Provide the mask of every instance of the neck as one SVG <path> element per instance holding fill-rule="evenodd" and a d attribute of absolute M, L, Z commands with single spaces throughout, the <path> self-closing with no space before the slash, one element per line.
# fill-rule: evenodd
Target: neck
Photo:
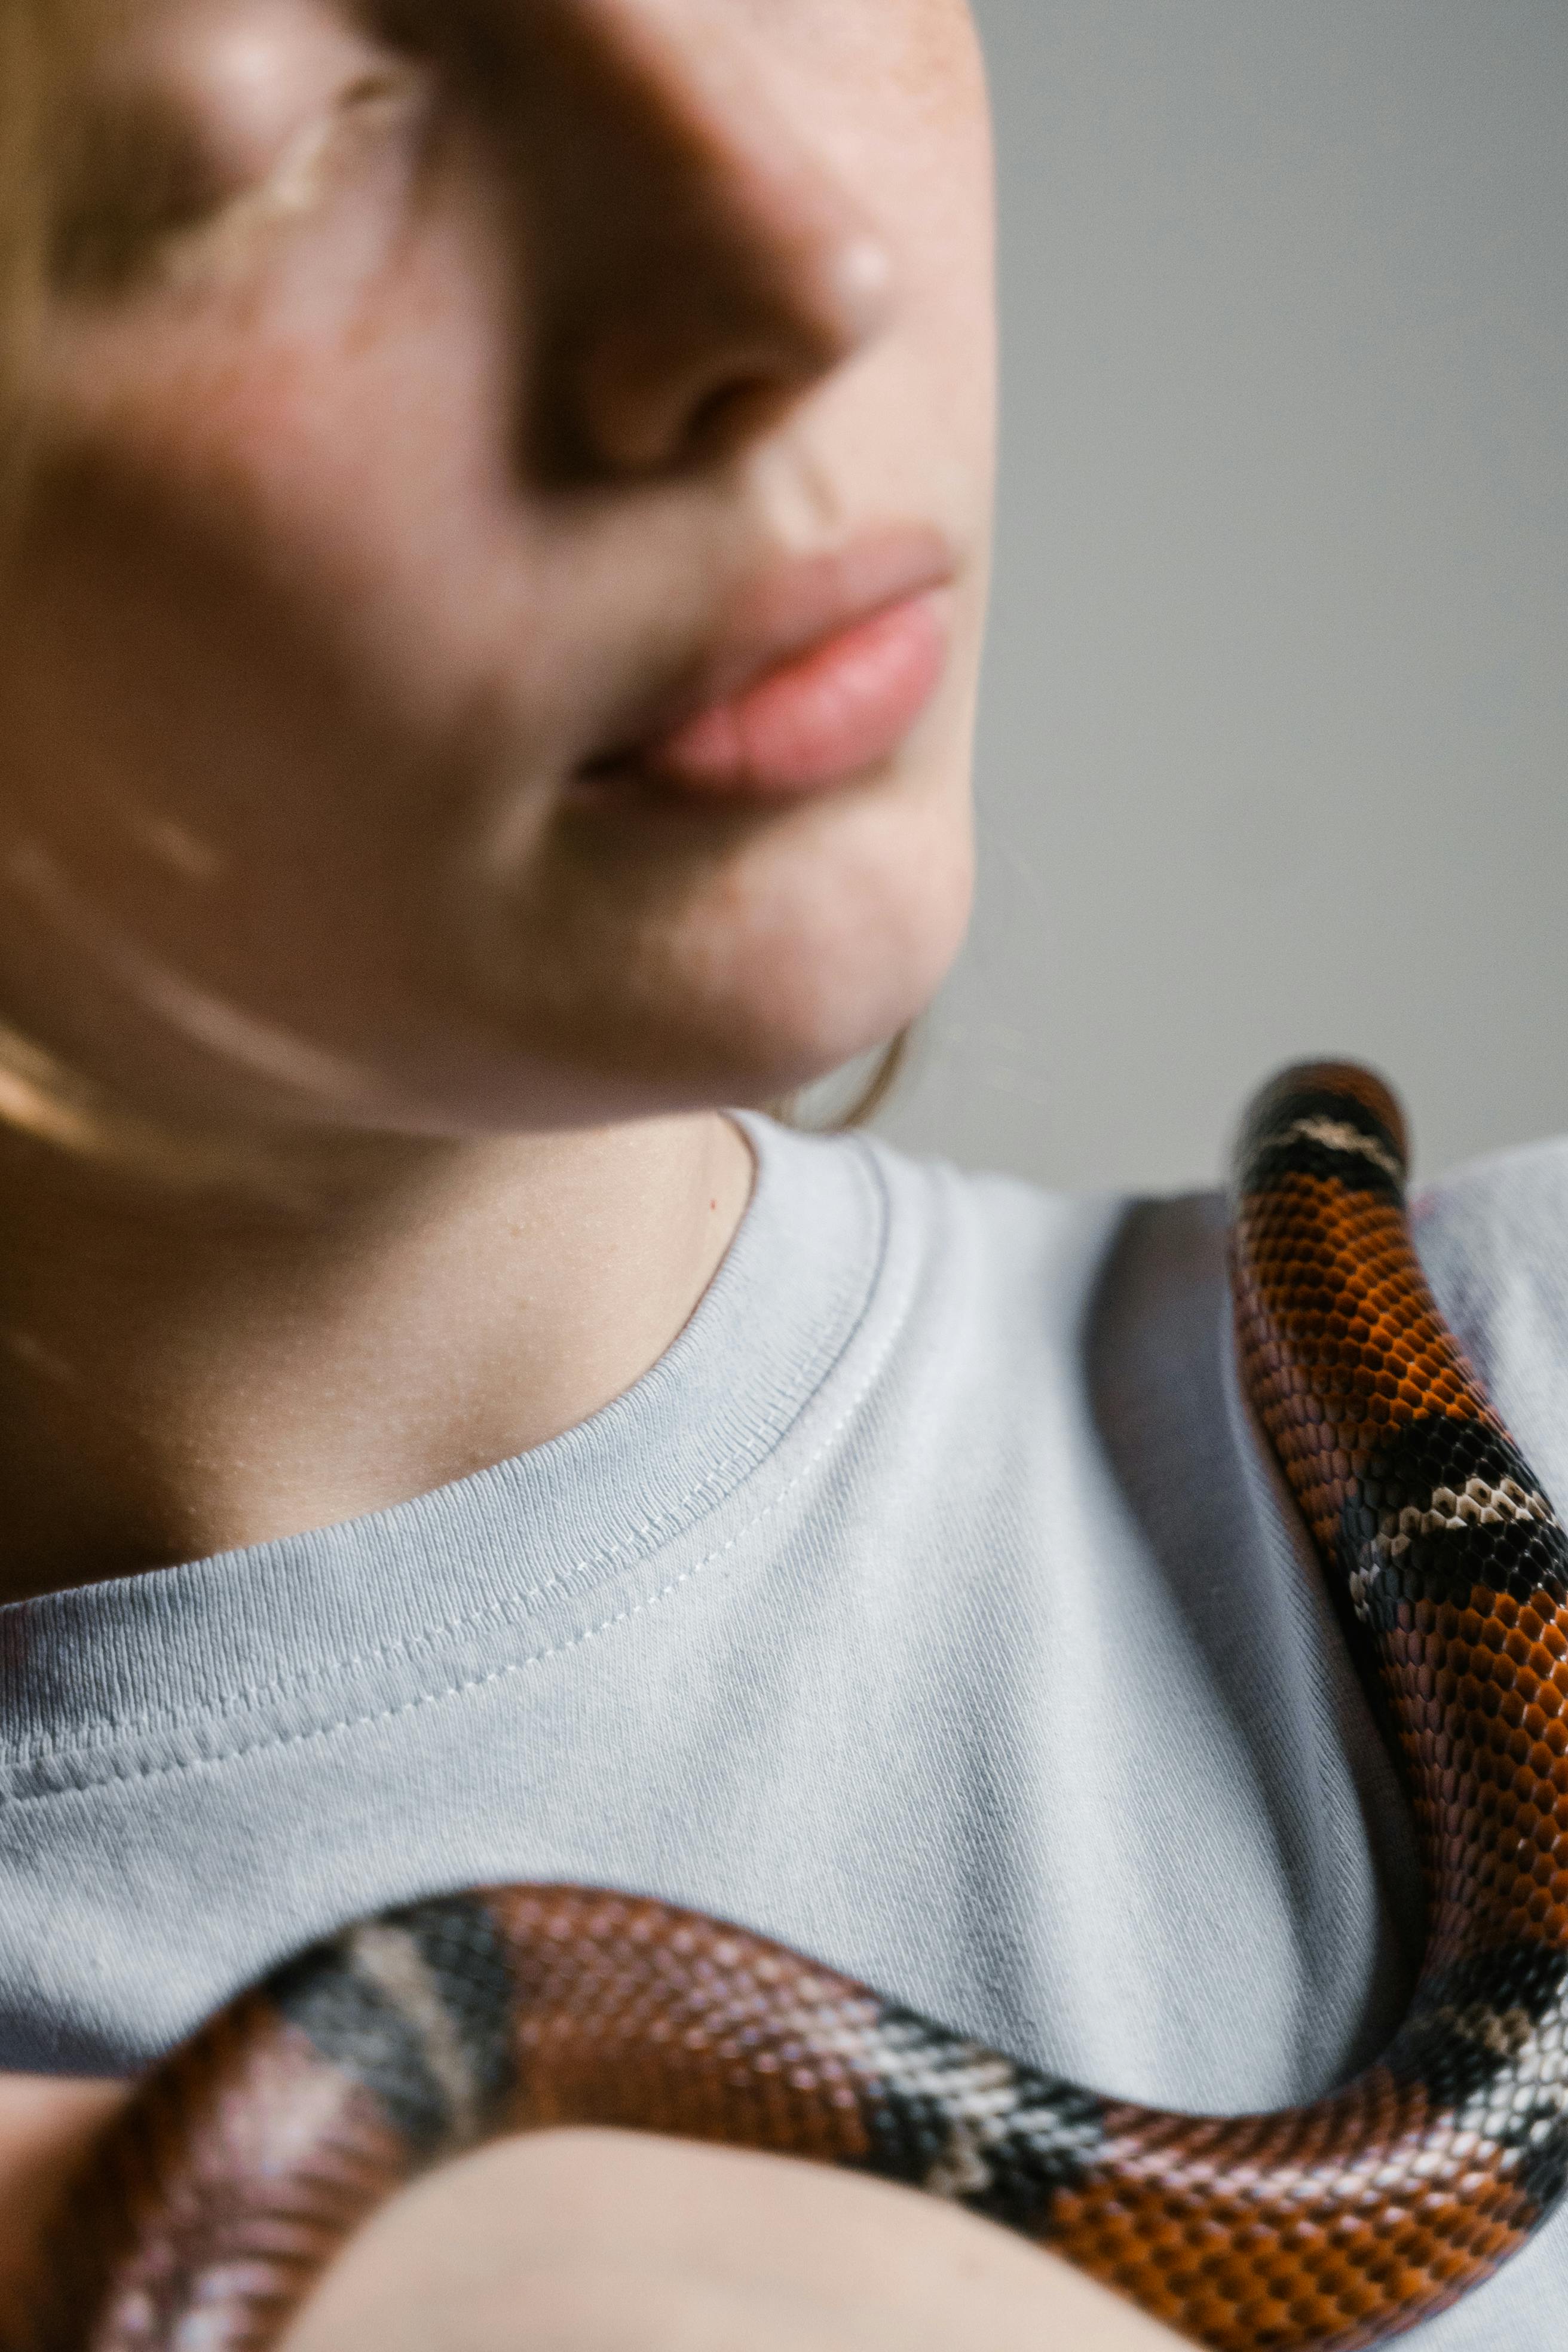
<path fill-rule="evenodd" d="M 703 1115 L 567 1135 L 437 1147 L 391 1147 L 337 1190 L 329 1207 L 237 1205 L 123 1186 L 17 1144 L 0 1153 L 0 1601 L 122 1576 L 321 1527 L 392 1506 L 550 1440 L 614 1401 L 666 1351 L 710 1282 L 743 1213 L 752 1173 L 745 1140 L 727 1119 Z"/>

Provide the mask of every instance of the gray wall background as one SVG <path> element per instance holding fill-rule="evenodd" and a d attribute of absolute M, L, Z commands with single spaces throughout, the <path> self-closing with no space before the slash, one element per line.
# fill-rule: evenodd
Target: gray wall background
<path fill-rule="evenodd" d="M 984 877 L 976 933 L 885 1131 L 910 1146 L 1077 1188 L 1209 1181 L 1248 1088 L 1281 1060 L 1327 1047 L 1374 1059 L 1394 1076 L 1413 1113 L 1426 1171 L 1568 1124 L 1568 0 L 977 0 L 993 70 L 1001 156 L 1005 409 L 1000 541 L 981 752 Z"/>

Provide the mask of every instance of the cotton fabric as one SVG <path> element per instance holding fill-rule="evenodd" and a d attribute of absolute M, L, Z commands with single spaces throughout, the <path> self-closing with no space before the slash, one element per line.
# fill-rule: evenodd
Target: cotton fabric
<path fill-rule="evenodd" d="M 72 2073 L 137 2070 L 278 1960 L 362 1914 L 480 1882 L 561 1879 L 660 1895 L 771 1935 L 943 2021 L 1098 2090 L 1186 2109 L 1240 2111 L 1314 2096 L 1374 2054 L 1397 2020 L 1421 1952 L 1421 1891 L 1409 1821 L 1298 1517 L 1237 1391 L 1219 1198 L 1071 1200 L 752 1120 L 758 1189 L 732 1252 L 686 1332 L 629 1395 L 556 1443 L 413 1503 L 343 1527 L 0 1611 L 0 2067 Z M 1568 1497 L 1568 1144 L 1497 1159 L 1434 1187 L 1418 1202 L 1419 1245 L 1439 1296 L 1548 1490 Z M 1568 2300 L 1568 2225 L 1560 2217 L 1495 2284 L 1403 2341 L 1426 2352 L 1555 2352 Z"/>

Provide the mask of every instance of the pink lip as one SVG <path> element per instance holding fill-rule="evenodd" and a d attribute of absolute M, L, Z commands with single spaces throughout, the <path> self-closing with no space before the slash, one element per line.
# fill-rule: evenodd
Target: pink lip
<path fill-rule="evenodd" d="M 639 764 L 660 782 L 686 793 L 776 798 L 820 793 L 880 764 L 898 750 L 933 696 L 948 663 L 948 634 L 939 595 L 929 592 L 873 613 L 770 673 L 743 693 L 704 711 L 644 753 Z"/>
<path fill-rule="evenodd" d="M 895 754 L 933 698 L 948 666 L 952 561 L 923 534 L 900 534 L 773 574 L 741 600 L 726 638 L 703 663 L 704 680 L 673 724 L 663 723 L 633 748 L 593 762 L 587 773 L 602 782 L 643 783 L 689 800 L 776 802 L 819 793 L 850 783 Z"/>

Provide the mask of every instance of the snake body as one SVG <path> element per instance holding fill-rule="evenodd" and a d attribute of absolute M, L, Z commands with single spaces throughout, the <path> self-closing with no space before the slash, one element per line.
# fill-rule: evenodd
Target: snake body
<path fill-rule="evenodd" d="M 1382 1083 L 1353 1066 L 1288 1071 L 1252 1107 L 1237 1155 L 1232 1273 L 1241 1381 L 1307 1522 L 1402 1761 L 1425 1855 L 1429 1907 L 1426 1957 L 1405 2021 L 1381 2062 L 1332 2095 L 1281 2114 L 1194 2119 L 1111 2099 L 1015 2063 L 748 1932 L 628 1895 L 535 1885 L 447 1895 L 348 1929 L 243 1996 L 148 2077 L 64 2199 L 33 2290 L 3 2335 L 7 2352 L 268 2352 L 346 2237 L 404 2183 L 432 2164 L 500 2135 L 572 2124 L 632 2127 L 858 2168 L 960 2202 L 1048 2246 L 1213 2352 L 1352 2352 L 1394 2337 L 1484 2282 L 1552 2210 L 1568 2172 L 1568 1540 L 1430 1298 L 1405 1222 L 1404 1123 Z"/>

